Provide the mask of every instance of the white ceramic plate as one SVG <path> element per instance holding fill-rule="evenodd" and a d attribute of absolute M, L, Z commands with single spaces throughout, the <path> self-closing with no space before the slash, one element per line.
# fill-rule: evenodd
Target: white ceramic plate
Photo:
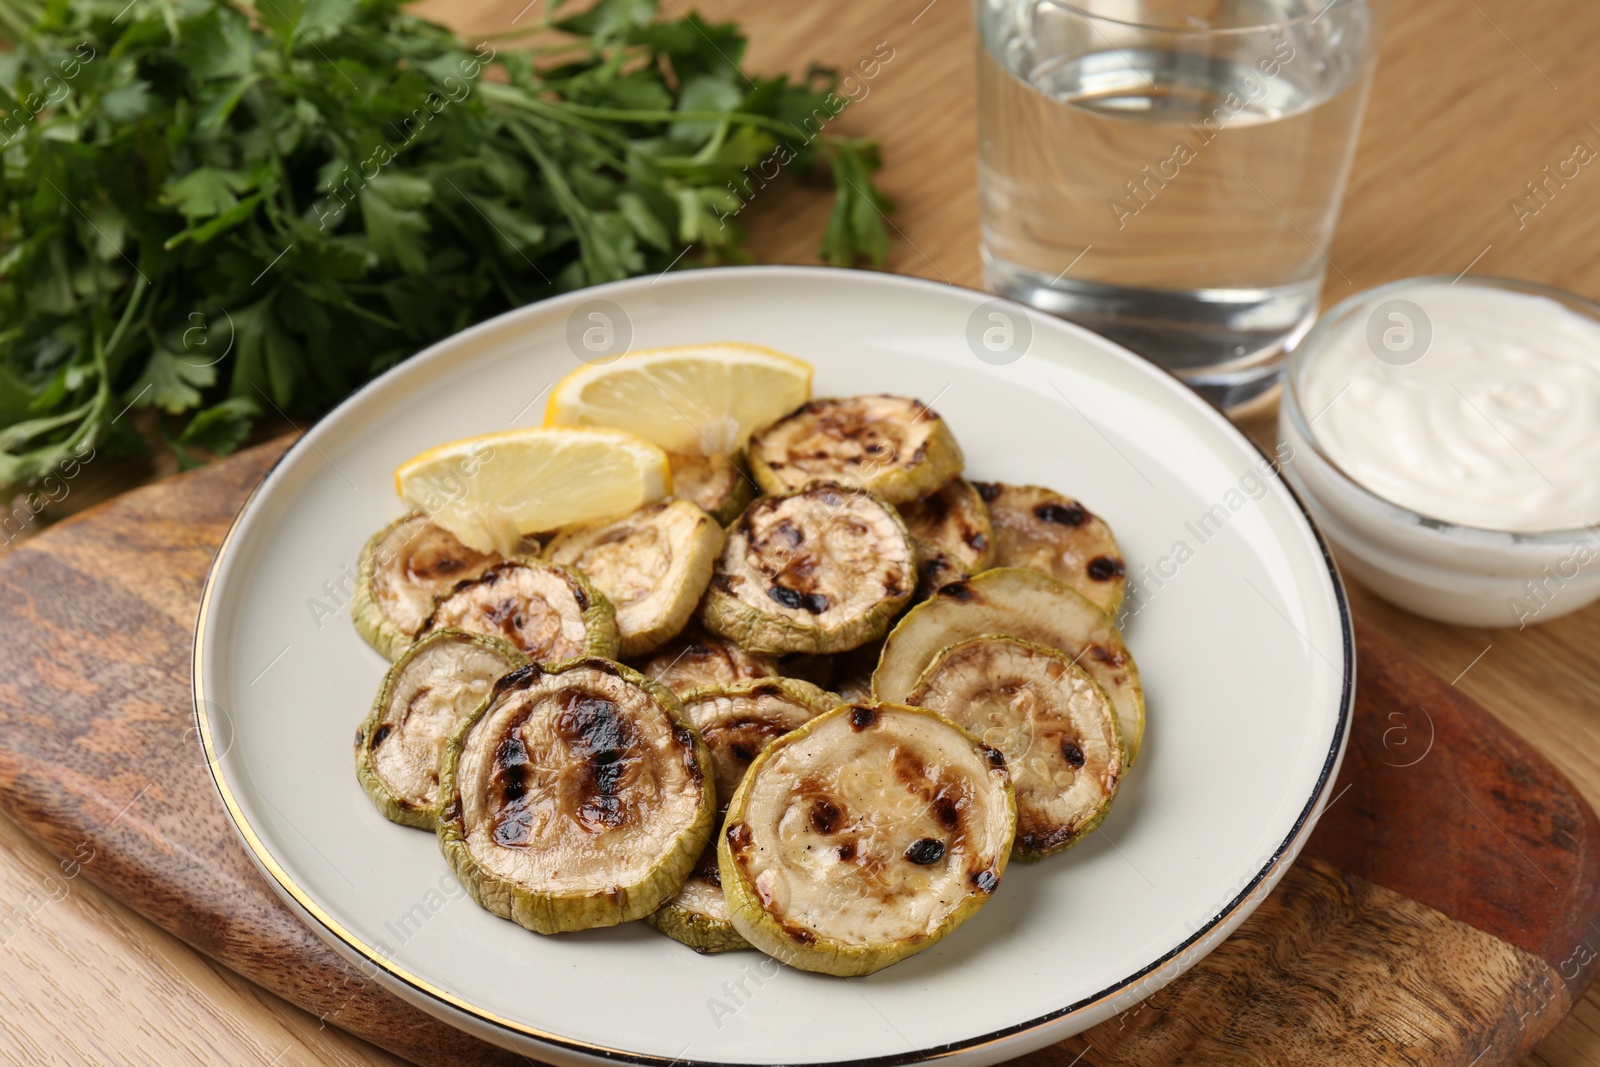
<path fill-rule="evenodd" d="M 454 1024 L 552 1063 L 898 1064 L 932 1057 L 983 1065 L 1020 1055 L 1104 1020 L 1158 989 L 1225 937 L 1264 896 L 1298 850 L 1326 799 L 1346 736 L 1355 667 L 1344 595 L 1325 550 L 1297 502 L 1238 431 L 1174 380 L 1092 333 L 971 291 L 881 274 L 793 267 L 696 271 L 617 283 L 526 307 L 442 342 L 363 389 L 297 442 L 249 501 L 218 556 L 202 603 L 195 652 L 196 710 L 219 790 L 249 850 L 279 893 L 321 937 L 397 994 Z M 387 666 L 353 631 L 347 609 L 357 555 L 366 537 L 400 512 L 391 471 L 411 454 L 446 440 L 541 421 L 547 388 L 573 367 L 584 337 L 603 345 L 607 326 L 637 347 L 731 339 L 766 344 L 813 362 L 818 396 L 892 390 L 932 402 L 963 442 L 971 477 L 1046 484 L 1078 496 L 1113 525 L 1144 603 L 1125 628 L 1145 683 L 1150 721 L 1143 752 L 1102 829 L 1067 854 L 1039 864 L 1012 864 L 995 899 L 954 936 L 884 973 L 849 981 L 791 971 L 749 951 L 702 958 L 643 924 L 544 938 L 479 910 L 450 876 L 431 835 L 385 822 L 355 782 L 350 743 Z"/>

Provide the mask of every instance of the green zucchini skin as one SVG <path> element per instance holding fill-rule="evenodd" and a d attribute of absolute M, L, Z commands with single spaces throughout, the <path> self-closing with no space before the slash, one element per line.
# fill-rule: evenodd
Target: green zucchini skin
<path fill-rule="evenodd" d="M 978 911 L 997 889 L 1012 852 L 1017 821 L 1016 802 L 1003 756 L 951 721 L 929 709 L 889 703 L 845 704 L 816 718 L 772 743 L 755 759 L 729 804 L 725 822 L 717 837 L 718 868 L 733 925 L 748 942 L 761 951 L 798 969 L 844 977 L 868 976 L 937 944 Z M 890 716 L 927 716 L 970 745 L 983 761 L 989 786 L 1003 791 L 999 826 L 989 828 L 995 839 L 995 849 L 982 885 L 965 893 L 960 901 L 940 919 L 937 929 L 902 939 L 862 943 L 842 940 L 821 931 L 794 926 L 768 910 L 746 868 L 745 856 L 760 849 L 746 820 L 752 793 L 764 769 L 783 753 L 825 728 L 871 729 Z"/>
<path fill-rule="evenodd" d="M 695 503 L 708 513 L 723 527 L 730 525 L 756 496 L 756 487 L 748 472 L 745 450 L 741 449 L 730 455 L 693 456 L 669 452 L 668 457 L 674 478 L 674 497 Z M 729 470 L 732 476 L 727 486 L 719 490 L 702 473 L 702 468 Z"/>
<path fill-rule="evenodd" d="M 943 648 L 921 675 L 906 702 L 939 712 L 1000 750 L 1010 768 L 1018 806 L 1018 827 L 1012 857 L 1031 862 L 1068 850 L 1095 830 L 1109 813 L 1128 762 L 1127 747 L 1110 700 L 1104 689 L 1063 651 L 1011 637 L 987 635 Z M 1058 778 L 1065 768 L 1055 763 L 1063 739 L 1071 741 L 1077 754 L 1077 770 L 1065 784 Z M 1019 713 L 1016 694 L 1027 685 L 1046 691 Z M 943 675 L 961 666 L 977 685 L 952 685 Z M 1003 709 L 981 699 L 1002 686 Z M 1089 793 L 1084 804 L 1073 797 L 1074 790 Z M 1076 707 L 1072 702 L 1073 689 L 1082 697 Z"/>
<path fill-rule="evenodd" d="M 1144 697 L 1138 667 L 1113 619 L 1094 603 L 1066 584 L 1031 568 L 999 567 L 947 585 L 900 617 L 885 643 L 871 683 L 874 699 L 903 702 L 937 652 L 961 641 L 986 635 L 1010 636 L 1068 652 L 1110 696 L 1128 750 L 1130 766 L 1137 761 L 1145 725 Z"/>
<path fill-rule="evenodd" d="M 779 698 L 793 715 L 757 732 L 757 740 L 773 731 L 787 732 L 788 727 L 837 707 L 842 702 L 838 696 L 800 678 L 780 677 L 696 688 L 682 697 L 690 720 L 701 732 L 711 751 L 717 775 L 719 796 L 730 796 L 743 772 L 747 753 L 730 751 L 740 745 L 755 747 L 748 731 L 758 720 L 758 705 L 742 713 L 734 702 L 744 697 L 753 700 Z M 703 954 L 751 948 L 731 924 L 717 869 L 715 847 L 709 845 L 683 889 L 646 920 L 666 935 Z M 732 704 L 721 709 L 728 714 L 718 719 L 707 705 L 725 700 Z M 735 733 L 725 736 L 719 727 L 727 723 Z"/>
<path fill-rule="evenodd" d="M 897 506 L 918 549 L 918 591 L 914 599 L 920 601 L 949 581 L 965 578 L 994 566 L 995 535 L 987 505 L 975 485 L 960 476 L 918 499 Z"/>
<path fill-rule="evenodd" d="M 446 550 L 460 556 L 465 563 L 458 573 L 452 572 L 448 578 L 437 578 L 428 584 L 435 590 L 429 596 L 446 591 L 460 581 L 475 578 L 502 557 L 478 553 L 461 544 L 451 535 L 430 523 L 422 512 L 411 512 L 386 525 L 367 541 L 360 556 L 356 586 L 351 606 L 352 620 L 358 633 L 377 651 L 393 662 L 413 642 L 427 612 L 409 628 L 389 615 L 382 606 L 377 591 L 377 569 L 394 563 L 395 557 L 419 537 L 437 538 Z M 390 544 L 391 537 L 404 535 L 399 544 Z"/>
<path fill-rule="evenodd" d="M 355 764 L 357 779 L 380 813 L 390 820 L 401 825 L 432 831 L 436 828 L 436 801 L 426 805 L 419 805 L 396 795 L 375 767 L 374 742 L 395 688 L 416 659 L 442 645 L 467 642 L 503 658 L 506 673 L 526 665 L 529 659 L 513 646 L 499 638 L 452 629 L 445 629 L 429 635 L 406 649 L 386 673 L 369 713 L 356 733 Z"/>
<path fill-rule="evenodd" d="M 1126 564 L 1110 525 L 1077 500 L 1045 487 L 981 481 L 974 486 L 989 509 L 994 550 L 992 568 L 1029 567 L 1070 586 L 1115 619 L 1126 595 Z"/>
<path fill-rule="evenodd" d="M 543 558 L 581 573 L 612 602 L 618 635 L 618 658 L 629 659 L 650 653 L 681 632 L 694 613 L 708 583 L 725 539 L 724 527 L 698 505 L 685 499 L 652 503 L 623 518 L 562 530 L 544 550 Z M 651 592 L 632 604 L 618 599 L 636 590 L 641 564 L 666 561 L 666 573 L 652 575 Z"/>
<path fill-rule="evenodd" d="M 686 906 L 676 896 L 656 911 L 647 916 L 645 921 L 663 934 L 703 955 L 719 954 L 732 951 L 752 950 L 753 946 L 740 935 L 729 920 Z M 709 847 L 713 868 L 715 863 L 715 850 Z M 692 881 L 700 876 L 698 870 L 690 876 Z M 720 893 L 720 883 L 712 883 Z"/>
<path fill-rule="evenodd" d="M 740 648 L 766 654 L 806 653 L 829 654 L 851 650 L 886 634 L 890 623 L 910 599 L 915 587 L 915 548 L 899 514 L 883 497 L 858 489 L 823 482 L 789 494 L 758 498 L 729 530 L 726 543 L 699 611 L 704 628 L 736 643 Z M 884 543 L 874 557 L 884 562 L 884 573 L 872 576 L 883 582 L 851 615 L 824 626 L 815 613 L 809 614 L 772 598 L 780 592 L 805 599 L 780 584 L 779 576 L 764 574 L 758 565 L 766 551 L 787 569 L 820 538 L 813 512 L 827 516 L 849 507 L 878 520 Z M 806 527 L 797 546 L 757 545 L 764 533 L 754 527 L 793 505 L 799 516 Z M 864 576 L 834 576 L 839 588 L 825 589 L 830 603 L 867 586 Z M 771 596 L 758 591 L 760 585 L 771 585 Z M 748 585 L 747 596 L 737 591 Z"/>
<path fill-rule="evenodd" d="M 886 395 L 814 399 L 755 434 L 747 448 L 751 474 L 764 493 L 775 495 L 792 492 L 819 482 L 830 482 L 870 491 L 895 504 L 916 500 L 961 474 L 965 463 L 962 450 L 949 426 L 934 411 L 909 398 Z M 890 437 L 895 430 L 914 435 L 913 440 L 887 446 L 894 458 L 884 461 L 879 453 L 855 454 L 864 430 Z M 826 450 L 838 445 L 839 456 L 827 457 Z M 902 458 L 898 448 L 901 443 L 912 450 Z"/>
<path fill-rule="evenodd" d="M 581 657 L 548 667 L 533 663 L 502 678 L 489 698 L 457 727 L 447 743 L 441 761 L 437 838 L 446 861 L 473 899 L 488 911 L 538 933 L 549 934 L 616 925 L 648 916 L 679 891 L 712 835 L 717 804 L 711 753 L 687 720 L 681 703 L 671 691 L 621 663 L 595 657 Z M 582 672 L 592 672 L 618 679 L 627 690 L 635 691 L 669 720 L 665 728 L 691 764 L 688 774 L 700 792 L 689 821 L 674 834 L 642 875 L 626 885 L 614 885 L 602 892 L 585 893 L 544 890 L 508 880 L 487 869 L 470 850 L 460 789 L 461 760 L 474 730 L 501 702 L 552 678 L 576 688 L 583 684 Z M 592 851 L 603 858 L 608 844 L 597 836 Z"/>
<path fill-rule="evenodd" d="M 616 656 L 620 645 L 614 610 L 609 600 L 586 578 L 573 568 L 530 557 L 515 557 L 494 564 L 478 576 L 461 582 L 435 599 L 433 612 L 419 631 L 424 635 L 447 627 L 474 629 L 453 622 L 440 625 L 440 610 L 455 602 L 457 597 L 471 592 L 477 587 L 493 583 L 508 575 L 514 578 L 516 569 L 521 568 L 556 576 L 571 594 L 580 611 L 584 632 L 580 655 L 610 659 Z M 547 663 L 572 656 L 546 656 Z M 539 655 L 523 650 L 537 660 Z"/>

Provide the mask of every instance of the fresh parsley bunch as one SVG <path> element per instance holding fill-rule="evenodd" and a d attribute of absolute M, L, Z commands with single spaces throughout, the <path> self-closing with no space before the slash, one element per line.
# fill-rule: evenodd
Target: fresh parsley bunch
<path fill-rule="evenodd" d="M 0 178 L 0 487 L 29 483 L 89 448 L 144 448 L 129 410 L 159 408 L 158 431 L 187 463 L 189 448 L 228 453 L 268 404 L 292 416 L 313 416 L 392 363 L 478 320 L 550 294 L 686 263 L 747 260 L 734 216 L 753 191 L 747 172 L 777 155 L 790 172 L 830 166 L 838 192 L 822 253 L 832 263 L 880 262 L 886 247 L 875 145 L 823 131 L 842 105 L 828 72 L 816 71 L 802 84 L 741 71 L 744 40 L 735 25 L 656 18 L 655 0 L 602 0 L 578 14 L 547 16 L 532 49 L 468 40 L 406 12 L 399 0 L 258 0 L 254 8 L 211 0 L 0 0 Z"/>

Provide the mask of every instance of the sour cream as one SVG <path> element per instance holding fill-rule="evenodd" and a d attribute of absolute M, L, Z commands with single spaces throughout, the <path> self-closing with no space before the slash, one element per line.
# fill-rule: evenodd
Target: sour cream
<path fill-rule="evenodd" d="M 1313 437 L 1336 466 L 1373 493 L 1424 516 L 1462 525 L 1518 532 L 1565 530 L 1600 523 L 1600 325 L 1550 298 L 1464 281 L 1455 285 L 1431 282 L 1400 290 L 1368 313 L 1350 316 L 1309 353 L 1301 383 L 1301 405 Z"/>

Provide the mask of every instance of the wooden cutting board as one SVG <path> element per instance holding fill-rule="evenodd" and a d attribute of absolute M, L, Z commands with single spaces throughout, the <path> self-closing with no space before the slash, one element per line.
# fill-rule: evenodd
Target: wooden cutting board
<path fill-rule="evenodd" d="M 1600 947 L 1600 823 L 1569 781 L 1515 734 L 1382 638 L 1358 630 L 1360 680 L 1352 738 L 1332 803 L 1301 859 L 1232 938 L 1147 1001 L 1090 1031 L 1018 1062 L 1055 1067 L 1163 1067 L 1176 1064 L 1477 1065 L 1512 1064 L 1561 1018 L 1590 982 Z M 193 622 L 203 579 L 228 523 L 287 443 L 286 439 L 112 500 L 0 557 L 0 802 L 60 860 L 61 879 L 88 878 L 197 949 L 329 1022 L 420 1064 L 527 1062 L 449 1028 L 392 997 L 339 958 L 282 906 L 235 841 L 198 750 L 187 681 Z"/>

